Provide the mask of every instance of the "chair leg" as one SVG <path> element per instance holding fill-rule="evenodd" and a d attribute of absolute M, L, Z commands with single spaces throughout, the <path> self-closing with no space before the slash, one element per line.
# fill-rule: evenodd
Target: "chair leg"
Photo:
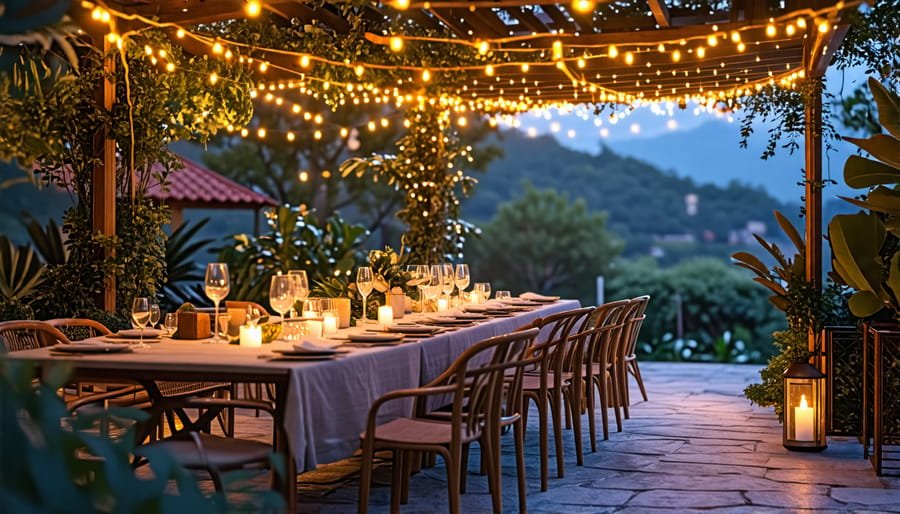
<path fill-rule="evenodd" d="M 524 456 L 524 425 L 521 419 L 514 424 L 515 445 L 517 472 L 517 477 L 519 512 L 523 514 L 527 512 L 526 495 L 527 495 L 526 486 L 526 476 Z M 546 468 L 546 454 L 543 455 L 543 464 Z M 544 474 L 542 480 L 546 479 Z M 544 468 L 542 472 L 547 471 Z"/>
<path fill-rule="evenodd" d="M 576 450 L 576 465 L 583 466 L 584 462 L 584 458 L 582 440 L 581 422 L 582 394 L 579 384 L 573 384 L 571 398 L 572 423 Z"/>
<path fill-rule="evenodd" d="M 468 471 L 468 467 L 470 444 L 468 443 L 462 445 L 461 454 L 461 472 L 459 489 L 461 494 L 466 493 L 466 488 Z M 482 457 L 480 465 L 483 469 L 484 465 L 484 461 Z"/>
<path fill-rule="evenodd" d="M 543 492 L 548 490 L 548 478 L 549 472 L 548 468 L 549 452 L 548 414 L 547 410 L 548 406 L 548 398 L 541 398 L 535 402 L 538 410 L 539 420 L 539 441 L 540 463 L 540 475 L 541 481 L 540 490 Z M 524 435 L 525 421 L 524 416 L 521 422 L 523 427 L 523 437 Z M 527 412 L 527 408 L 522 410 Z"/>
<path fill-rule="evenodd" d="M 627 368 L 627 364 L 624 360 L 617 363 L 614 369 L 614 378 L 616 379 L 617 389 L 617 393 L 616 404 L 621 406 L 624 415 L 624 419 L 630 419 L 629 405 L 630 403 L 630 397 L 628 389 Z"/>
<path fill-rule="evenodd" d="M 404 464 L 406 453 L 404 450 L 397 449 L 393 451 L 392 473 L 391 494 L 391 512 L 398 512 L 400 507 L 402 494 Z"/>
<path fill-rule="evenodd" d="M 596 384 L 596 377 L 591 376 L 589 383 L 586 384 L 586 396 L 589 430 L 589 434 L 591 445 L 591 452 L 597 452 L 596 443 L 596 422 L 595 399 L 594 389 Z"/>
<path fill-rule="evenodd" d="M 460 455 L 453 455 L 453 451 L 448 451 L 444 456 L 447 472 L 449 514 L 460 514 L 460 491 L 459 487 L 461 472 L 461 462 Z"/>
<path fill-rule="evenodd" d="M 645 402 L 649 400 L 643 383 L 641 373 L 636 358 L 627 362 L 628 371 L 633 375 L 639 387 L 642 397 Z"/>
<path fill-rule="evenodd" d="M 622 423 L 622 412 L 620 409 L 620 404 L 617 400 L 618 395 L 615 386 L 615 377 L 607 376 L 607 382 L 609 387 L 611 404 L 615 415 L 617 426 L 617 432 L 622 432 L 623 428 Z"/>
<path fill-rule="evenodd" d="M 550 394 L 549 403 L 551 411 L 554 434 L 554 438 L 556 453 L 557 478 L 564 478 L 565 474 L 564 465 L 564 461 L 562 427 L 563 422 L 562 417 L 562 410 L 565 409 L 564 399 L 558 391 Z"/>
<path fill-rule="evenodd" d="M 372 474 L 374 450 L 374 441 L 371 441 L 369 437 L 366 437 L 363 442 L 361 459 L 358 510 L 358 514 L 366 514 L 368 505 Z"/>

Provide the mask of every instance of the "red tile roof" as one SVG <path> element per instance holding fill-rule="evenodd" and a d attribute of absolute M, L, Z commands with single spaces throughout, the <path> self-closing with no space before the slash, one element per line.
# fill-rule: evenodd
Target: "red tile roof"
<path fill-rule="evenodd" d="M 146 196 L 155 200 L 164 201 L 168 204 L 181 207 L 202 208 L 256 209 L 261 207 L 278 205 L 276 201 L 230 180 L 183 157 L 178 157 L 183 161 L 184 168 L 168 175 L 169 184 L 167 192 L 163 192 L 157 182 L 151 182 Z M 161 164 L 156 164 L 154 170 L 162 171 Z"/>

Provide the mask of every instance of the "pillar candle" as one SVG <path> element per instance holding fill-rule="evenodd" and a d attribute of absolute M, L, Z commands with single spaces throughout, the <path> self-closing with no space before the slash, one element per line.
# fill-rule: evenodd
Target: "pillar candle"
<path fill-rule="evenodd" d="M 800 405 L 794 408 L 795 434 L 794 439 L 798 441 L 806 441 L 811 442 L 815 440 L 814 435 L 814 409 L 808 406 L 805 395 L 802 395 Z"/>
<path fill-rule="evenodd" d="M 305 318 L 315 318 L 319 315 L 316 311 L 308 310 L 304 310 L 302 313 L 302 317 Z"/>
<path fill-rule="evenodd" d="M 393 310 L 391 306 L 380 306 L 378 310 L 378 323 L 381 324 L 383 329 L 386 329 L 392 325 L 393 321 Z"/>
<path fill-rule="evenodd" d="M 447 310 L 448 308 L 448 300 L 445 298 L 439 298 L 437 301 L 437 308 L 438 312 L 442 312 Z"/>
<path fill-rule="evenodd" d="M 338 320 L 336 316 L 332 313 L 325 313 L 323 319 L 323 334 L 328 335 L 337 332 L 338 328 Z"/>
<path fill-rule="evenodd" d="M 248 347 L 261 347 L 262 339 L 261 327 L 257 326 L 252 326 L 242 325 L 240 328 L 240 345 Z"/>
<path fill-rule="evenodd" d="M 322 320 L 318 319 L 307 319 L 306 322 L 306 335 L 312 337 L 321 338 L 323 325 L 322 324 Z"/>

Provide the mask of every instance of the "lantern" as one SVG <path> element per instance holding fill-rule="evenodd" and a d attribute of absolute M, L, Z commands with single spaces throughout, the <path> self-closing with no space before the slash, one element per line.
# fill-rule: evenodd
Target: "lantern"
<path fill-rule="evenodd" d="M 784 398 L 783 411 L 784 423 L 783 444 L 787 449 L 802 451 L 821 451 L 827 447 L 825 436 L 825 375 L 808 363 L 800 362 L 791 365 L 784 373 Z"/>

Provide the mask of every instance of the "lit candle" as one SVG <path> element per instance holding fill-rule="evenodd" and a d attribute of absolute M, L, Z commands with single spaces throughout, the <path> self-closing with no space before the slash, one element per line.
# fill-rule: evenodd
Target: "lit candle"
<path fill-rule="evenodd" d="M 800 405 L 794 408 L 795 431 L 795 435 L 794 439 L 798 441 L 806 441 L 811 442 L 815 440 L 814 435 L 814 409 L 808 406 L 805 395 L 801 395 Z"/>
<path fill-rule="evenodd" d="M 323 315 L 323 334 L 328 335 L 337 332 L 338 328 L 338 320 L 334 313 L 328 312 Z"/>
<path fill-rule="evenodd" d="M 323 320 L 314 319 L 306 320 L 307 334 L 309 337 L 316 338 L 321 338 L 323 335 Z"/>
<path fill-rule="evenodd" d="M 240 328 L 240 332 L 239 341 L 241 346 L 252 347 L 261 347 L 262 343 L 262 335 L 260 326 L 254 326 L 242 325 Z"/>
<path fill-rule="evenodd" d="M 378 323 L 381 324 L 383 329 L 386 329 L 392 325 L 393 321 L 393 308 L 387 305 L 385 306 L 380 306 L 378 310 Z"/>
<path fill-rule="evenodd" d="M 305 318 L 316 318 L 318 314 L 316 311 L 308 310 L 304 310 L 302 313 L 302 317 Z"/>
<path fill-rule="evenodd" d="M 437 301 L 437 311 L 439 312 L 446 311 L 448 308 L 448 300 L 445 298 L 439 298 Z"/>

